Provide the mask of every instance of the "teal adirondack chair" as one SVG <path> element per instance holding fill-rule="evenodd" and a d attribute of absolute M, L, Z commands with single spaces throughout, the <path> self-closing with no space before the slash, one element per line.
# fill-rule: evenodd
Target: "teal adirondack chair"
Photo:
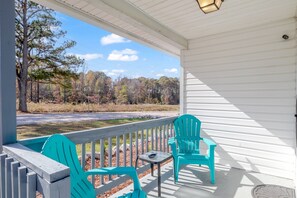
<path fill-rule="evenodd" d="M 174 121 L 175 137 L 169 138 L 168 143 L 171 147 L 174 161 L 174 181 L 177 182 L 178 180 L 178 176 L 181 165 L 194 164 L 203 165 L 207 165 L 210 170 L 210 180 L 213 185 L 215 182 L 215 175 L 214 156 L 214 152 L 216 145 L 213 141 L 205 138 L 201 138 L 200 135 L 201 121 L 192 115 L 186 114 L 179 117 Z M 199 150 L 200 140 L 204 141 L 208 147 L 208 151 L 207 155 L 202 155 Z"/>
<path fill-rule="evenodd" d="M 137 173 L 134 167 L 107 167 L 94 169 L 84 172 L 81 167 L 77 156 L 75 144 L 66 137 L 65 136 L 56 134 L 51 136 L 44 144 L 42 150 L 42 154 L 69 167 L 70 169 L 71 195 L 72 198 L 95 198 L 96 196 L 95 190 L 90 182 L 88 181 L 87 176 L 94 175 L 121 175 L 125 174 L 130 176 L 134 183 L 134 191 L 128 194 L 121 196 L 121 198 L 146 198 L 147 196 L 145 192 L 141 188 Z"/>

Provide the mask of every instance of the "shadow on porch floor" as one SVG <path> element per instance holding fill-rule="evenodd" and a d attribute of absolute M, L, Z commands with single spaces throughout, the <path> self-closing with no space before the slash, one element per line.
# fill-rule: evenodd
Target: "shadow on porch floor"
<path fill-rule="evenodd" d="M 197 198 L 195 197 L 204 198 L 252 198 L 251 190 L 252 190 L 254 186 L 261 184 L 270 184 L 281 185 L 290 188 L 294 188 L 294 184 L 292 180 L 277 177 L 269 175 L 252 172 L 248 172 L 240 169 L 232 168 L 216 164 L 216 184 L 214 185 L 210 184 L 208 168 L 196 166 L 188 166 L 182 169 L 179 176 L 180 178 L 178 183 L 174 185 L 172 174 L 172 164 L 170 163 L 162 167 L 162 190 L 161 196 L 165 198 Z M 148 197 L 157 197 L 157 173 L 155 170 L 154 177 L 148 175 L 140 180 L 144 190 L 148 193 Z M 116 197 L 130 191 L 133 187 L 131 185 L 111 197 Z"/>

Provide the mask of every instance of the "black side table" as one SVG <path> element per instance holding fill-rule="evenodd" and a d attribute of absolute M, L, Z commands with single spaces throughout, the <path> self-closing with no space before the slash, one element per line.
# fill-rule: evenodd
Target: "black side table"
<path fill-rule="evenodd" d="M 172 155 L 169 153 L 158 151 L 151 151 L 137 156 L 135 164 L 135 168 L 137 168 L 138 162 L 139 159 L 147 162 L 150 163 L 151 169 L 151 174 L 153 177 L 153 172 L 154 164 L 157 164 L 158 168 L 158 197 L 161 197 L 161 171 L 160 167 L 161 163 L 162 163 L 172 158 Z M 154 153 L 157 155 L 153 158 L 149 158 L 149 155 L 153 153 Z"/>

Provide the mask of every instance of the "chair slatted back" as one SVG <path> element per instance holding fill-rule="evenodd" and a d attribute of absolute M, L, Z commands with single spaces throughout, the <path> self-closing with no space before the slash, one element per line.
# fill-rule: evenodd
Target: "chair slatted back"
<path fill-rule="evenodd" d="M 174 122 L 175 136 L 176 141 L 177 139 L 178 148 L 178 152 L 181 153 L 199 153 L 199 143 L 201 139 L 200 137 L 201 121 L 194 116 L 192 115 L 186 114 L 177 118 Z"/>
<path fill-rule="evenodd" d="M 42 149 L 42 154 L 69 167 L 70 169 L 71 191 L 71 197 L 74 198 L 87 198 L 85 197 L 94 198 L 96 197 L 95 191 L 91 183 L 87 179 L 86 175 L 82 169 L 79 162 L 76 150 L 76 145 L 65 136 L 56 134 L 50 137 L 45 143 Z"/>

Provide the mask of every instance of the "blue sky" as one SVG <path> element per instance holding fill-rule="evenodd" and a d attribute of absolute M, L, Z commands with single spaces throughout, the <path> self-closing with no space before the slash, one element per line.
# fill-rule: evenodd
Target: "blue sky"
<path fill-rule="evenodd" d="M 118 76 L 125 77 L 136 78 L 142 76 L 152 78 L 159 78 L 160 76 L 179 77 L 179 71 L 180 63 L 178 58 L 129 40 L 104 30 L 68 16 L 57 12 L 56 16 L 62 23 L 62 29 L 67 31 L 66 39 L 74 40 L 78 43 L 75 47 L 68 51 L 68 53 L 76 55 L 85 59 L 86 63 L 86 70 L 101 71 L 105 72 L 109 76 L 116 79 Z"/>

